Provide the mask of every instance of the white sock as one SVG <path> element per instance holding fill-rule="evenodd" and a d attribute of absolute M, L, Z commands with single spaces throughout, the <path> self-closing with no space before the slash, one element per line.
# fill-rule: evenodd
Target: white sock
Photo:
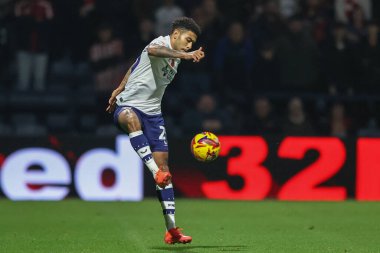
<path fill-rule="evenodd" d="M 153 175 L 154 178 L 156 174 L 159 169 L 157 165 L 154 160 L 155 159 L 150 159 L 149 161 L 145 162 L 145 164 L 151 172 Z"/>

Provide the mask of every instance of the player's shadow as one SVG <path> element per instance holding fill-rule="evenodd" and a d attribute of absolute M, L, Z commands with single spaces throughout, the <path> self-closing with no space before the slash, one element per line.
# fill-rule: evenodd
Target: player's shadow
<path fill-rule="evenodd" d="M 194 249 L 215 249 L 216 252 L 220 251 L 221 252 L 236 252 L 247 251 L 248 247 L 244 245 L 238 245 L 218 246 L 212 246 L 199 245 L 195 246 L 177 246 L 157 247 L 152 247 L 149 249 L 155 250 L 159 250 L 172 252 L 181 253 L 195 253 L 197 252 L 192 250 Z"/>

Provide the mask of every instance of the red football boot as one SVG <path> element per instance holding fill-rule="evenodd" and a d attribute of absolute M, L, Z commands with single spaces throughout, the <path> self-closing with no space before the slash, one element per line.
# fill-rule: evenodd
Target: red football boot
<path fill-rule="evenodd" d="M 174 228 L 173 228 L 167 231 L 165 235 L 164 240 L 166 244 L 171 244 L 180 243 L 184 244 L 189 243 L 192 241 L 192 237 L 191 236 L 187 236 L 181 233 L 181 231 L 182 229 L 178 227 Z"/>
<path fill-rule="evenodd" d="M 172 175 L 168 172 L 163 171 L 160 169 L 159 169 L 156 174 L 154 180 L 155 178 L 156 183 L 159 187 L 164 188 L 171 182 Z"/>

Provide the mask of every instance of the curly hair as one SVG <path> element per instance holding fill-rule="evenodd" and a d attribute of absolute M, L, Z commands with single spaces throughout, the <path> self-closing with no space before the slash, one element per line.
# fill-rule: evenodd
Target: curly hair
<path fill-rule="evenodd" d="M 201 33 L 201 29 L 197 23 L 191 18 L 185 17 L 180 17 L 173 21 L 172 25 L 172 29 L 171 33 L 173 33 L 175 29 L 181 29 L 191 31 L 193 32 L 199 37 Z"/>

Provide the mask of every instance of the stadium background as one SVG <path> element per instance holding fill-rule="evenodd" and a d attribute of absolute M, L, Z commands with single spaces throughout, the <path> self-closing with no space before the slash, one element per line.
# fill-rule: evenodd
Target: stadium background
<path fill-rule="evenodd" d="M 0 23 L 0 165 L 5 163 L 11 154 L 25 148 L 45 147 L 58 153 L 67 160 L 73 173 L 78 159 L 87 151 L 101 147 L 114 150 L 118 131 L 112 124 L 111 116 L 104 112 L 110 93 L 118 84 L 127 69 L 136 59 L 145 45 L 157 35 L 169 33 L 170 22 L 176 17 L 186 15 L 194 18 L 204 31 L 194 48 L 202 46 L 207 54 L 205 60 L 198 64 L 182 62 L 177 77 L 168 88 L 163 101 L 163 109 L 169 141 L 171 145 L 171 163 L 178 182 L 178 196 L 245 199 L 281 198 L 280 188 L 299 173 L 323 160 L 331 165 L 320 165 L 324 172 L 317 171 L 319 166 L 310 173 L 319 179 L 301 181 L 301 189 L 311 189 L 315 194 L 288 198 L 302 199 L 339 200 L 350 198 L 380 200 L 380 191 L 376 185 L 379 180 L 376 164 L 377 146 L 380 98 L 380 55 L 378 18 L 380 14 L 379 2 L 367 0 L 305 0 L 249 1 L 239 0 L 117 1 L 90 0 L 66 1 L 61 0 L 21 1 L 2 0 L 1 4 Z M 202 164 L 193 160 L 188 149 L 193 134 L 204 130 L 212 131 L 223 138 L 233 138 L 233 143 L 214 164 Z M 269 173 L 253 169 L 252 178 L 263 176 L 271 179 L 266 183 L 253 180 L 253 184 L 261 184 L 262 194 L 242 195 L 207 196 L 201 185 L 205 182 L 227 182 L 231 192 L 243 192 L 248 183 L 243 171 L 254 165 L 256 157 Z M 107 172 L 101 174 L 103 187 L 111 189 L 117 175 L 109 168 L 103 168 Z M 154 196 L 153 182 L 148 172 L 144 170 L 144 196 Z M 44 171 L 37 162 L 25 171 Z M 298 136 L 289 147 L 282 146 L 290 136 Z M 31 183 L 27 187 L 37 192 L 43 184 Z M 77 196 L 74 184 L 70 184 L 69 196 Z M 332 151 L 324 148 L 332 143 L 338 148 Z M 244 148 L 249 152 L 250 160 L 244 160 Z M 318 195 L 318 189 L 332 189 Z M 295 146 L 299 148 L 298 154 L 291 153 Z M 233 165 L 236 159 L 244 162 Z M 252 146 L 244 146 L 251 141 Z M 364 160 L 373 162 L 364 164 Z"/>

